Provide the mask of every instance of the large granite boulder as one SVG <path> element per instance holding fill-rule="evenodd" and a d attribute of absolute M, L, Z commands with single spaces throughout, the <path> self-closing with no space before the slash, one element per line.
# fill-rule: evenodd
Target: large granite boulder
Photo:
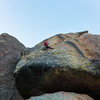
<path fill-rule="evenodd" d="M 87 95 L 74 93 L 62 92 L 58 92 L 56 93 L 49 94 L 51 93 L 47 94 L 45 94 L 41 96 L 32 97 L 26 100 L 95 100 Z"/>
<path fill-rule="evenodd" d="M 26 98 L 33 96 L 40 95 L 46 93 L 51 93 L 59 91 L 72 91 L 74 92 L 88 94 L 93 97 L 100 98 L 100 36 L 98 35 L 94 35 L 90 34 L 86 31 L 84 32 L 73 33 L 63 34 L 58 34 L 54 36 L 47 39 L 49 44 L 53 49 L 51 49 L 45 50 L 44 48 L 43 41 L 30 50 L 30 52 L 26 53 L 22 56 L 22 58 L 17 65 L 16 68 L 15 72 L 16 82 L 17 89 L 19 90 L 20 94 Z"/>
<path fill-rule="evenodd" d="M 17 91 L 15 87 L 15 80 L 13 76 L 13 73 L 15 69 L 17 63 L 21 58 L 21 54 L 22 50 L 26 49 L 24 48 L 26 47 L 22 44 L 15 38 L 5 33 L 4 33 L 0 35 L 0 100 L 23 100 L 22 98 Z M 21 99 L 18 99 L 19 98 Z"/>

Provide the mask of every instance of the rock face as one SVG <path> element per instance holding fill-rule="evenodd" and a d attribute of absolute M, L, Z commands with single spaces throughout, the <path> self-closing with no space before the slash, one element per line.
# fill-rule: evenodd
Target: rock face
<path fill-rule="evenodd" d="M 30 51 L 30 53 L 28 49 L 28 54 L 23 55 L 22 59 L 19 62 L 16 67 L 15 74 L 16 72 L 16 84 L 18 91 L 19 89 L 20 94 L 26 98 L 33 96 L 40 95 L 44 93 L 51 93 L 59 91 L 71 91 L 79 93 L 89 94 L 91 96 L 96 98 L 100 98 L 100 36 L 98 35 L 94 35 L 90 34 L 86 31 L 86 32 L 71 33 L 65 34 L 59 34 L 54 36 L 47 39 L 49 43 L 49 44 L 53 49 L 44 50 L 43 42 L 42 42 L 38 44 L 33 48 Z"/>
<path fill-rule="evenodd" d="M 18 40 L 11 36 L 5 33 L 4 32 L 1 36 L 0 34 L 0 100 L 23 100 L 22 98 L 18 93 L 15 87 L 15 80 L 13 76 L 13 72 L 16 66 L 16 63 L 20 60 L 21 56 L 21 53 L 24 48 L 25 50 L 25 46 L 21 44 Z M 21 99 L 18 99 L 19 98 Z"/>
<path fill-rule="evenodd" d="M 56 92 L 58 93 L 49 94 L 41 95 L 43 96 L 32 97 L 29 99 L 26 100 L 95 100 L 93 99 L 87 95 L 81 94 L 72 93 L 64 92 Z"/>

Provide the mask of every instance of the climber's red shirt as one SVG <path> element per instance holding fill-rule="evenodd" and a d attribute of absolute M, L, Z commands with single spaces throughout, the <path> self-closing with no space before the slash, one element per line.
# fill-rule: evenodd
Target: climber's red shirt
<path fill-rule="evenodd" d="M 48 45 L 47 41 L 44 41 L 44 45 L 47 46 L 48 46 Z"/>

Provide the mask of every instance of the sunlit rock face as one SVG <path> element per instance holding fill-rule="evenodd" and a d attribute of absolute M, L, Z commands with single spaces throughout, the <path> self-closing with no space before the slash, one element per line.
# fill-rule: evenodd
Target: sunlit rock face
<path fill-rule="evenodd" d="M 15 87 L 15 81 L 13 76 L 13 72 L 15 68 L 17 63 L 20 59 L 21 57 L 21 53 L 24 48 L 25 50 L 25 46 L 22 44 L 15 38 L 5 33 L 4 33 L 0 35 L 0 100 L 23 100 L 22 98 L 19 94 Z"/>
<path fill-rule="evenodd" d="M 56 93 L 49 94 L 51 93 L 47 94 L 45 94 L 40 96 L 32 97 L 26 100 L 95 100 L 87 95 L 83 94 L 72 93 L 64 92 L 58 92 Z"/>
<path fill-rule="evenodd" d="M 88 94 L 93 97 L 98 97 L 99 99 L 100 91 L 100 36 L 98 35 L 94 35 L 90 34 L 86 31 L 82 32 L 74 33 L 62 34 L 58 34 L 54 36 L 47 39 L 49 45 L 54 49 L 50 49 L 46 50 L 44 48 L 43 41 L 31 49 L 27 51 L 24 52 L 24 54 L 18 64 L 17 64 L 15 72 L 16 82 L 17 89 L 19 90 L 20 94 L 26 98 L 30 97 L 31 96 L 35 96 L 40 95 L 46 93 L 51 93 L 59 91 L 71 91 L 79 93 L 83 93 Z"/>

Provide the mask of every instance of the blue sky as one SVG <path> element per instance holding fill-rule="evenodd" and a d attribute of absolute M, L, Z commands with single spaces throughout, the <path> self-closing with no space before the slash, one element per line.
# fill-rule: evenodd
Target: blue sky
<path fill-rule="evenodd" d="M 36 44 L 47 38 L 56 34 L 62 33 L 77 32 L 87 30 L 91 33 L 100 35 L 100 0 L 0 0 L 0 34 L 3 33 L 7 33 L 14 36 L 15 37 L 27 47 L 32 47 Z"/>

